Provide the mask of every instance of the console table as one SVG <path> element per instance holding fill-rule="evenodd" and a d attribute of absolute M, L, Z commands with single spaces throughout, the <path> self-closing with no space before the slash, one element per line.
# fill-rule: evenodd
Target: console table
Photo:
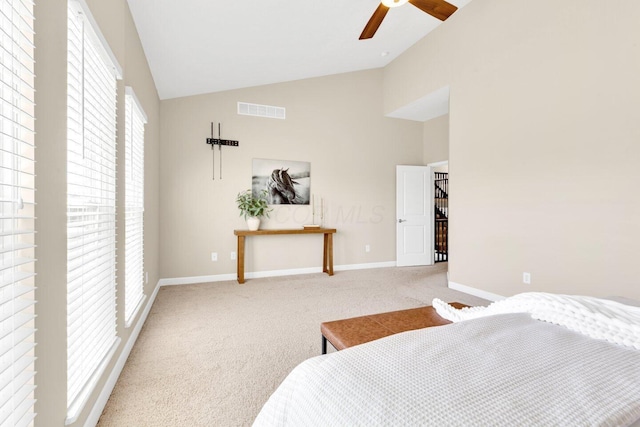
<path fill-rule="evenodd" d="M 252 231 L 246 230 L 234 230 L 234 233 L 237 237 L 237 279 L 240 284 L 245 283 L 244 274 L 245 244 L 245 238 L 248 236 L 274 235 L 292 235 L 315 234 L 324 234 L 323 257 L 323 272 L 327 273 L 329 276 L 333 276 L 333 234 L 336 233 L 336 229 L 322 228 L 309 228 L 307 229 L 269 229 Z"/>

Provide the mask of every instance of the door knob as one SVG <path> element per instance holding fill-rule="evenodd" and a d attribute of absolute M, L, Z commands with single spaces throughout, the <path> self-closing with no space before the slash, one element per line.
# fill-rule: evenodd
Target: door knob
<path fill-rule="evenodd" d="M 400 219 L 399 218 L 398 223 L 402 223 L 408 221 L 404 219 Z"/>

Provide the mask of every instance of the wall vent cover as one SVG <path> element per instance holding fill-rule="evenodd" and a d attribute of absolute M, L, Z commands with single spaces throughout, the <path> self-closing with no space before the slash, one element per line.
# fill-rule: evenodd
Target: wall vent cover
<path fill-rule="evenodd" d="M 246 115 L 260 117 L 280 119 L 286 119 L 286 109 L 283 107 L 278 107 L 274 106 L 264 105 L 242 102 L 237 102 L 238 115 Z"/>

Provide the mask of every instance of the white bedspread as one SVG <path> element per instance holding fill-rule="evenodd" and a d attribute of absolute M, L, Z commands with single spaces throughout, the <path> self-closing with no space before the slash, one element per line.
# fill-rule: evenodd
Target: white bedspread
<path fill-rule="evenodd" d="M 605 340 L 615 343 L 635 348 L 640 350 L 640 307 L 627 305 L 614 301 L 584 296 L 562 295 L 537 292 L 530 292 L 516 295 L 506 299 L 495 302 L 486 307 L 469 307 L 457 309 L 437 298 L 433 300 L 432 304 L 440 316 L 454 322 L 473 319 L 497 314 L 516 313 L 529 313 L 533 318 L 563 326 L 592 338 Z"/>
<path fill-rule="evenodd" d="M 267 402 L 255 421 L 254 426 L 623 426 L 640 419 L 640 350 L 590 338 L 563 327 L 533 319 L 527 314 L 501 314 L 444 326 L 407 332 L 305 361 L 293 370 Z"/>

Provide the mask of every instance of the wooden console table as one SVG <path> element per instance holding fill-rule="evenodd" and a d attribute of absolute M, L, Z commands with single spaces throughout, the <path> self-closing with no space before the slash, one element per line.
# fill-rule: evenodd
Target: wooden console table
<path fill-rule="evenodd" d="M 323 257 L 323 272 L 327 273 L 329 276 L 333 276 L 333 234 L 336 233 L 336 229 L 322 228 L 310 228 L 308 229 L 269 229 L 253 231 L 245 230 L 234 230 L 234 233 L 237 237 L 237 279 L 240 284 L 245 283 L 244 274 L 245 246 L 245 236 L 274 235 L 283 235 L 320 234 L 324 234 Z"/>

